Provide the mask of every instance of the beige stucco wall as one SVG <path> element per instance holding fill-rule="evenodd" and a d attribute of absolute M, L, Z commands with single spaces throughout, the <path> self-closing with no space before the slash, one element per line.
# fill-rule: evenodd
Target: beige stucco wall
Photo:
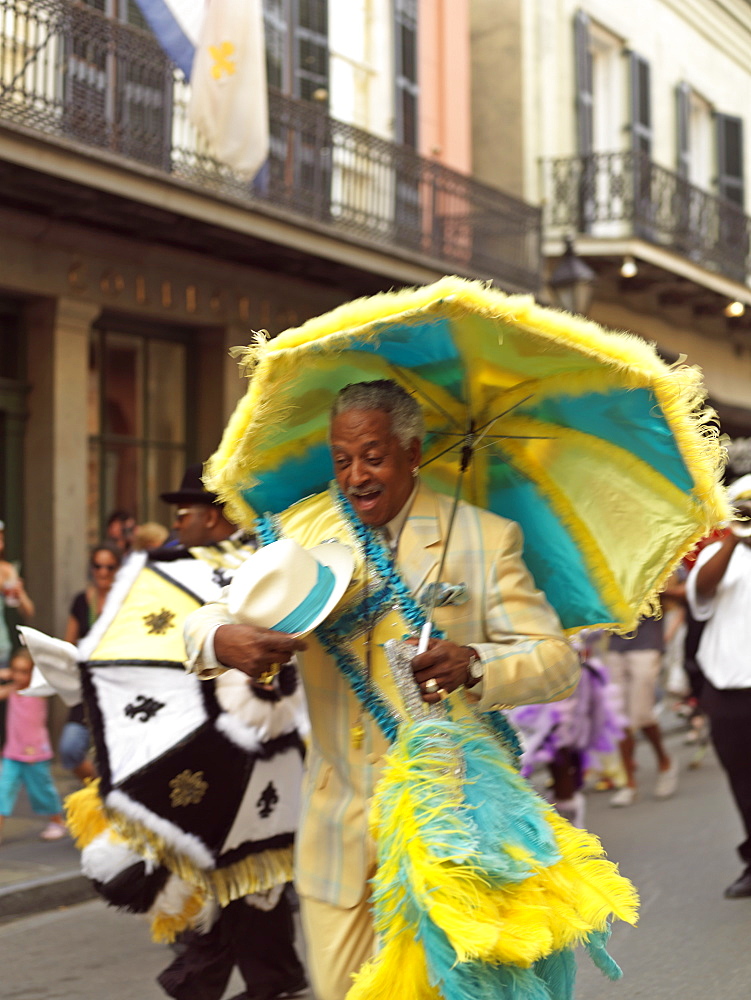
<path fill-rule="evenodd" d="M 624 81 L 627 69 L 625 52 L 633 50 L 650 62 L 653 122 L 653 160 L 670 170 L 676 168 L 676 86 L 684 80 L 718 112 L 746 117 L 751 103 L 751 5 L 740 0 L 634 0 L 624 5 L 607 0 L 524 0 L 521 34 L 523 69 L 525 192 L 527 199 L 538 202 L 541 196 L 539 157 L 572 156 L 575 152 L 574 15 L 579 8 L 587 12 L 591 20 L 622 40 L 624 52 Z M 745 139 L 746 191 L 751 187 L 751 121 L 746 122 Z M 518 0 L 487 1 L 490 6 L 505 10 L 513 19 Z M 628 124 L 627 90 L 624 86 L 623 125 Z M 622 128 L 620 149 L 628 148 L 629 132 Z"/>
<path fill-rule="evenodd" d="M 523 86 L 522 4 L 527 0 L 471 0 L 471 84 L 473 173 L 480 180 L 520 197 L 524 195 L 524 133 L 526 120 Z"/>

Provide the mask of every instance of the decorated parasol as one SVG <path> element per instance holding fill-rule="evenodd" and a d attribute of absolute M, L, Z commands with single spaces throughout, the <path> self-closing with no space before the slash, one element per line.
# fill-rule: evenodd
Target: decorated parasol
<path fill-rule="evenodd" d="M 248 523 L 258 514 L 280 514 L 308 494 L 322 494 L 334 473 L 328 447 L 329 413 L 337 392 L 350 383 L 392 378 L 418 399 L 427 423 L 420 475 L 430 487 L 517 521 L 525 533 L 525 562 L 570 632 L 598 624 L 629 630 L 651 607 L 678 558 L 728 513 L 720 485 L 723 454 L 696 368 L 668 365 L 640 338 L 609 332 L 586 320 L 539 307 L 529 297 L 508 297 L 482 284 L 447 277 L 434 285 L 357 300 L 268 341 L 263 335 L 240 353 L 251 382 L 206 470 L 208 486 L 226 502 L 236 522 Z M 513 739 L 485 713 L 468 710 L 459 691 L 442 702 L 437 716 L 425 708 L 411 671 L 412 646 L 390 651 L 383 647 L 406 707 L 392 732 L 368 692 L 360 699 L 391 744 L 368 811 L 379 863 L 373 882 L 373 920 L 382 948 L 356 977 L 347 1000 L 387 1000 L 398 989 L 416 1000 L 471 1000 L 494 996 L 522 1000 L 571 1000 L 576 945 L 583 944 L 602 971 L 615 978 L 620 972 L 605 950 L 611 916 L 635 922 L 637 893 L 604 856 L 596 838 L 571 826 L 535 795 L 514 768 Z M 359 698 L 364 676 L 326 639 L 345 632 L 351 610 L 315 633 Z M 260 518 L 256 527 L 263 544 L 285 529 L 293 536 L 302 503 L 278 518 Z M 430 609 L 413 608 L 403 622 L 430 631 Z M 376 543 L 365 530 L 360 541 L 366 557 Z"/>
<path fill-rule="evenodd" d="M 509 297 L 480 283 L 448 276 L 433 285 L 356 300 L 268 341 L 262 336 L 240 353 L 251 382 L 207 468 L 209 487 L 223 497 L 238 520 L 248 523 L 257 512 L 279 512 L 305 495 L 323 490 L 334 475 L 327 440 L 330 407 L 337 392 L 349 383 L 390 377 L 415 395 L 425 414 L 427 429 L 421 474 L 429 486 L 521 523 L 525 538 L 524 560 L 569 632 L 599 624 L 629 630 L 649 609 L 678 559 L 728 513 L 720 483 L 724 455 L 711 411 L 703 406 L 704 393 L 698 368 L 666 364 L 651 345 L 632 335 L 610 332 L 590 321 L 538 306 L 531 297 Z"/>

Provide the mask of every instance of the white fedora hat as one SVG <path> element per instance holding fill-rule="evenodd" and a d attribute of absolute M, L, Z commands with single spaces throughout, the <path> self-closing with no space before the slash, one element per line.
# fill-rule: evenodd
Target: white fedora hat
<path fill-rule="evenodd" d="M 728 499 L 731 503 L 740 502 L 751 500 L 751 474 L 746 474 L 737 479 L 728 487 L 727 492 Z"/>
<path fill-rule="evenodd" d="M 349 547 L 335 541 L 325 542 L 307 550 L 291 539 L 283 539 L 261 548 L 244 562 L 236 572 L 228 588 L 227 604 L 229 612 L 235 622 L 254 625 L 300 636 L 313 630 L 333 611 L 349 585 L 354 569 L 354 554 Z"/>

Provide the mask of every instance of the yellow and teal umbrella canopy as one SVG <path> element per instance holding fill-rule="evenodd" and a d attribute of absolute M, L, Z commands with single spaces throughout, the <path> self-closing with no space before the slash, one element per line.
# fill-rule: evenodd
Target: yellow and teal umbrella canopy
<path fill-rule="evenodd" d="M 329 410 L 338 391 L 349 383 L 389 378 L 404 386 L 422 404 L 427 428 L 421 475 L 432 488 L 453 495 L 459 470 L 459 454 L 469 428 L 473 436 L 473 459 L 461 486 L 464 499 L 520 523 L 525 535 L 524 560 L 569 631 L 598 624 L 630 629 L 651 605 L 679 558 L 729 513 L 721 482 L 724 455 L 710 411 L 704 408 L 700 371 L 685 365 L 667 365 L 650 345 L 636 336 L 607 331 L 591 321 L 538 306 L 530 296 L 507 296 L 478 282 L 448 277 L 432 285 L 355 300 L 268 341 L 261 337 L 242 354 L 251 381 L 207 467 L 207 485 L 224 499 L 239 523 L 247 523 L 256 513 L 279 512 L 302 497 L 325 489 L 334 472 L 328 448 Z"/>

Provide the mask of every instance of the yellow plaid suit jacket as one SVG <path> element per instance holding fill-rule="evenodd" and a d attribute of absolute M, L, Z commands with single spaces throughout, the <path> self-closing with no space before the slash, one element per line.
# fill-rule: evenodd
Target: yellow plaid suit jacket
<path fill-rule="evenodd" d="M 578 679 L 579 659 L 563 635 L 556 614 L 535 586 L 521 558 L 521 532 L 517 524 L 463 503 L 459 506 L 441 582 L 467 585 L 469 600 L 464 604 L 439 608 L 434 618 L 450 639 L 461 645 L 471 644 L 480 654 L 485 672 L 480 699 L 468 692 L 467 697 L 482 710 L 501 705 L 527 704 L 558 699 L 570 694 Z M 365 734 L 361 746 L 354 746 L 351 731 L 361 715 L 357 700 L 335 664 L 314 636 L 307 636 L 308 648 L 299 658 L 312 725 L 312 742 L 305 782 L 303 811 L 297 843 L 297 885 L 301 894 L 345 908 L 354 906 L 362 897 L 373 868 L 374 852 L 368 831 L 368 806 L 388 744 L 371 718 L 363 718 Z M 399 542 L 397 568 L 416 596 L 427 581 L 434 583 L 453 501 L 420 485 Z M 212 626 L 229 620 L 224 604 L 213 604 L 195 611 L 186 622 L 187 668 L 207 677 L 216 672 L 203 661 L 203 642 Z M 323 541 L 313 526 L 301 543 L 307 546 Z M 391 636 L 379 635 L 376 626 L 374 646 Z"/>

